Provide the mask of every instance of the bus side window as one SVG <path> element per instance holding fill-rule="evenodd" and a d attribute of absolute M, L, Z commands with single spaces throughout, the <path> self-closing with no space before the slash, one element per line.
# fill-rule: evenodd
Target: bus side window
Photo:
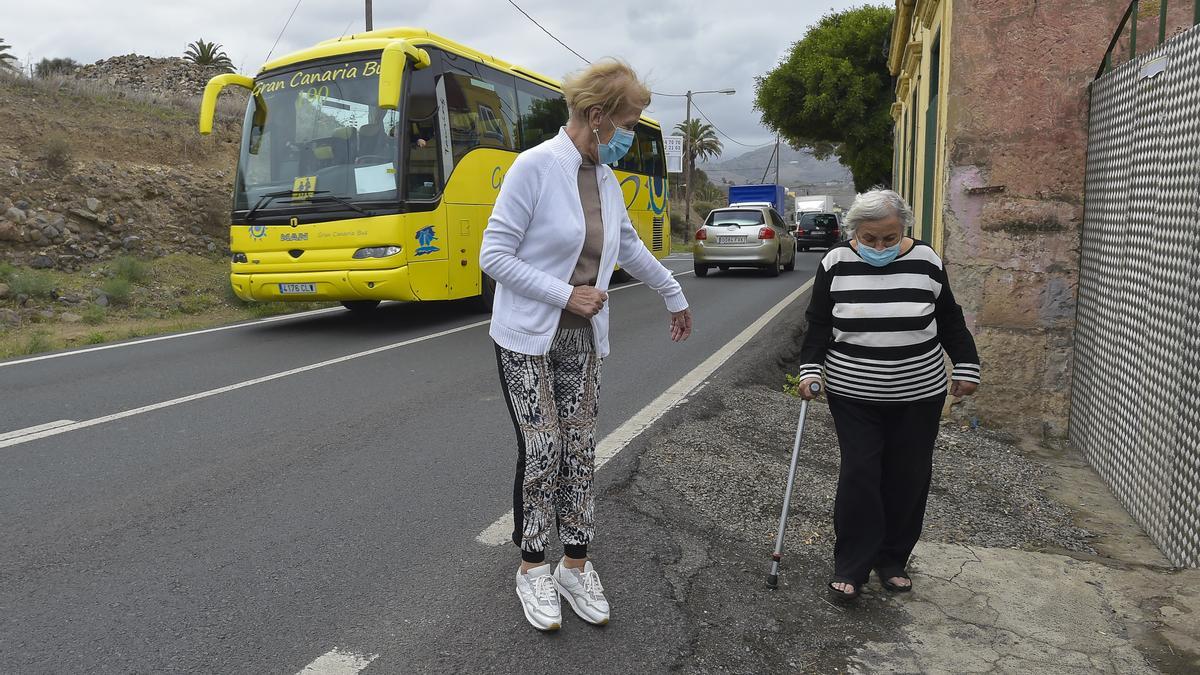
<path fill-rule="evenodd" d="M 434 76 L 435 67 L 409 71 L 407 85 L 409 92 L 405 110 L 408 119 L 402 122 L 397 115 L 384 116 L 382 123 L 384 133 L 391 139 L 398 139 L 405 144 L 406 167 L 404 171 L 408 198 L 416 200 L 432 200 L 440 194 L 442 185 L 439 166 L 437 134 L 437 100 Z"/>
<path fill-rule="evenodd" d="M 477 147 L 485 147 L 512 150 L 518 149 L 516 121 L 516 99 L 511 77 L 480 67 L 481 73 L 487 79 L 455 72 L 445 74 L 445 87 L 452 146 L 456 165 L 468 152 Z"/>
<path fill-rule="evenodd" d="M 521 150 L 529 149 L 557 135 L 561 127 L 566 124 L 568 116 L 567 106 L 562 94 L 518 78 L 517 83 L 518 106 L 520 117 Z"/>
<path fill-rule="evenodd" d="M 661 177 L 665 175 L 665 166 L 662 145 L 658 131 L 649 127 L 638 126 L 638 142 L 641 148 L 641 166 L 640 171 L 646 175 Z"/>
<path fill-rule="evenodd" d="M 641 134 L 640 127 L 635 133 L 635 137 L 634 142 L 625 156 L 618 161 L 615 167 L 618 170 L 634 173 L 638 173 L 641 171 L 640 160 L 640 146 L 639 137 Z"/>

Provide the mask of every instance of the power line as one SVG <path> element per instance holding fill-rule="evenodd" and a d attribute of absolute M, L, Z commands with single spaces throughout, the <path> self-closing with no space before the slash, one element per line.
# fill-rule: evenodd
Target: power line
<path fill-rule="evenodd" d="M 699 107 L 693 99 L 692 105 L 697 111 L 715 130 L 727 139 L 736 144 L 755 149 L 774 145 L 774 142 L 758 145 L 754 145 L 742 142 L 735 139 L 730 136 L 718 127 Z"/>
<path fill-rule="evenodd" d="M 297 0 L 295 5 L 291 13 L 286 21 L 270 51 L 264 61 L 265 62 L 269 61 L 271 56 L 295 14 L 302 0 Z"/>
<path fill-rule="evenodd" d="M 549 36 L 569 51 L 588 64 L 592 62 L 584 57 L 559 39 L 526 12 L 512 0 L 508 0 L 509 3 L 528 19 Z"/>
<path fill-rule="evenodd" d="M 759 182 L 760 184 L 764 184 L 766 176 L 770 169 L 773 161 L 776 159 L 776 154 L 778 151 L 778 146 L 776 143 L 776 147 L 773 151 L 771 157 L 768 161 L 767 167 L 764 168 L 764 172 L 762 177 Z"/>

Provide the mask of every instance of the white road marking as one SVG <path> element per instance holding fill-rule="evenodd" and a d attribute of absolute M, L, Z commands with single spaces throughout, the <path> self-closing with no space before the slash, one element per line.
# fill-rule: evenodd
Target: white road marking
<path fill-rule="evenodd" d="M 486 320 L 371 349 L 229 385 L 96 418 L 36 432 L 5 440 L 0 440 L 0 449 L 125 418 L 202 399 L 259 384 L 372 355 L 432 339 L 472 329 L 488 324 L 491 320 Z"/>
<path fill-rule="evenodd" d="M 296 675 L 355 675 L 365 668 L 380 655 L 376 654 L 366 655 L 340 650 L 336 648 L 314 660 Z"/>
<path fill-rule="evenodd" d="M 335 312 L 345 312 L 344 308 L 336 307 L 320 309 L 276 316 L 253 321 L 181 333 L 153 337 L 118 343 L 85 348 L 8 361 L 0 362 L 0 368 L 34 362 L 138 345 L 253 326 L 268 323 L 315 316 Z M 636 287 L 645 283 L 639 282 L 614 289 Z M 686 274 L 686 271 L 675 275 Z"/>
<path fill-rule="evenodd" d="M 100 351 L 192 336 L 253 326 L 268 323 L 319 315 L 332 312 L 347 311 L 339 307 L 335 307 L 281 315 L 253 321 L 175 334 L 166 335 L 136 340 L 38 356 L 4 362 L 0 362 L 0 368 L 45 360 L 85 354 Z"/>
<path fill-rule="evenodd" d="M 0 441 L 19 437 L 46 430 L 57 428 L 76 423 L 71 420 L 59 420 L 53 422 L 12 431 L 0 434 Z"/>
<path fill-rule="evenodd" d="M 347 355 L 209 390 L 116 413 L 78 422 L 63 420 L 64 424 L 55 423 L 9 433 L 0 439 L 0 449 L 125 418 L 210 397 L 232 391 L 368 356 L 490 324 L 489 319 Z M 616 291 L 644 285 L 640 282 L 612 289 Z M 673 276 L 682 276 L 685 272 Z"/>
<path fill-rule="evenodd" d="M 813 283 L 811 279 L 770 309 L 699 365 L 670 387 L 644 408 L 607 436 L 596 447 L 595 467 L 597 471 L 656 421 L 684 400 L 691 392 L 699 390 L 707 378 L 756 335 L 773 319 L 811 287 Z M 498 546 L 511 541 L 512 523 L 512 511 L 510 510 L 476 536 L 476 541 L 487 546 Z"/>

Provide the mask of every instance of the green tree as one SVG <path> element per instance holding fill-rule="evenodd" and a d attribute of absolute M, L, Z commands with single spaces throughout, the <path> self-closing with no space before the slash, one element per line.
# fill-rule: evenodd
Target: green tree
<path fill-rule="evenodd" d="M 17 58 L 13 55 L 6 52 L 11 49 L 11 45 L 4 44 L 5 40 L 0 37 L 0 68 L 6 68 L 10 69 L 14 68 L 14 63 Z"/>
<path fill-rule="evenodd" d="M 39 78 L 46 78 L 58 75 L 69 75 L 79 68 L 80 64 L 69 58 L 57 58 L 51 59 L 43 58 L 35 67 L 35 75 Z"/>
<path fill-rule="evenodd" d="M 763 124 L 781 134 L 794 147 L 811 146 L 819 153 L 833 152 L 853 174 L 856 190 L 865 190 L 876 184 L 890 184 L 893 153 L 893 122 L 889 110 L 894 99 L 884 46 L 889 36 L 894 13 L 891 7 L 865 6 L 826 15 L 795 44 L 784 61 L 765 75 L 757 78 L 755 108 L 761 112 Z"/>
<path fill-rule="evenodd" d="M 200 66 L 211 66 L 231 71 L 233 67 L 232 61 L 224 51 L 223 46 L 214 42 L 206 42 L 202 38 L 188 45 L 183 58 Z"/>

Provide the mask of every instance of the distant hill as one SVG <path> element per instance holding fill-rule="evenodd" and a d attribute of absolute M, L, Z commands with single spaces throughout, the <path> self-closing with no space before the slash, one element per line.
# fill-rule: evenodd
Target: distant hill
<path fill-rule="evenodd" d="M 797 150 L 781 143 L 780 183 L 799 194 L 831 194 L 840 206 L 848 208 L 855 194 L 851 172 L 835 158 L 817 159 L 809 148 Z M 767 146 L 722 161 L 698 164 L 697 167 L 705 171 L 711 181 L 723 189 L 729 184 L 761 183 L 766 171 L 766 182 L 774 182 L 775 166 L 772 156 L 775 146 Z"/>

